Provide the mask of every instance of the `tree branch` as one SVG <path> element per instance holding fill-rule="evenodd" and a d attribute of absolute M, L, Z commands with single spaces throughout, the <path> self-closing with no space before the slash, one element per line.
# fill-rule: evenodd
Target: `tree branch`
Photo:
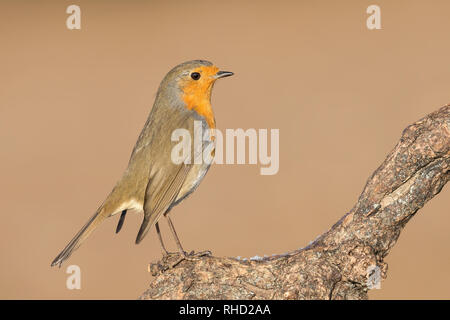
<path fill-rule="evenodd" d="M 379 274 L 382 278 L 386 278 L 387 264 L 383 261 L 396 242 L 404 226 L 426 202 L 439 193 L 450 177 L 450 104 L 409 126 L 404 130 L 400 140 L 381 165 L 368 180 L 364 189 L 355 206 L 345 215 L 327 232 L 319 237 L 305 248 L 287 254 L 254 260 L 244 260 L 207 256 L 192 260 L 181 260 L 179 255 L 168 256 L 150 266 L 151 272 L 155 277 L 140 299 L 367 299 L 372 280 Z"/>

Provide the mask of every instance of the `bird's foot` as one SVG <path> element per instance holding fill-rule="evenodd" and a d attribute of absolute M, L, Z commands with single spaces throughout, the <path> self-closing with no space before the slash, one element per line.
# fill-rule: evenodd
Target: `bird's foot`
<path fill-rule="evenodd" d="M 206 251 L 196 252 L 192 251 L 188 253 L 184 251 L 182 252 L 164 252 L 161 260 L 155 263 L 150 263 L 148 266 L 148 271 L 154 276 L 160 273 L 163 273 L 168 270 L 173 268 L 183 261 L 192 261 L 197 260 L 202 257 L 209 256 L 211 255 L 211 251 L 207 250 Z"/>
<path fill-rule="evenodd" d="M 154 276 L 155 276 L 160 273 L 163 273 L 168 270 L 174 267 L 181 262 L 185 258 L 178 252 L 171 252 L 165 251 L 167 252 L 164 252 L 162 257 L 160 261 L 154 262 L 149 263 L 148 268 L 148 272 L 149 272 Z"/>
<path fill-rule="evenodd" d="M 194 260 L 201 257 L 207 256 L 211 256 L 211 251 L 207 250 L 203 251 L 197 252 L 192 251 L 189 253 L 183 251 L 182 256 L 183 254 L 184 259 L 189 260 Z"/>

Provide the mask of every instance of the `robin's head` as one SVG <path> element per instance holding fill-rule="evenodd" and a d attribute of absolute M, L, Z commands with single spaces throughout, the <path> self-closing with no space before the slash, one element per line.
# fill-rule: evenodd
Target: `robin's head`
<path fill-rule="evenodd" d="M 233 75 L 233 72 L 221 71 L 209 61 L 199 60 L 193 60 L 181 64 L 173 68 L 166 76 L 162 83 L 162 86 L 178 91 L 178 94 L 187 107 L 194 108 L 195 103 L 205 99 L 209 101 L 210 99 L 212 87 L 217 79 Z"/>
<path fill-rule="evenodd" d="M 159 90 L 164 96 L 170 100 L 177 99 L 187 110 L 194 110 L 207 119 L 208 123 L 212 126 L 214 121 L 210 103 L 212 88 L 216 80 L 233 75 L 233 72 L 221 71 L 209 61 L 199 60 L 193 60 L 181 64 L 173 68 L 166 76 L 162 82 Z"/>
<path fill-rule="evenodd" d="M 179 88 L 182 90 L 185 95 L 198 95 L 196 96 L 210 95 L 211 90 L 216 80 L 225 77 L 233 75 L 233 72 L 221 71 L 215 66 L 211 62 L 199 60 L 193 60 L 195 61 L 186 62 L 179 66 L 179 76 L 177 80 Z"/>

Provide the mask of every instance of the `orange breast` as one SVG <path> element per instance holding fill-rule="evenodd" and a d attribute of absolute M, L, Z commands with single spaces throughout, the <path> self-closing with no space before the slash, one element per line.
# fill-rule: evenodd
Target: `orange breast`
<path fill-rule="evenodd" d="M 194 70 L 193 72 L 200 72 L 202 77 L 198 80 L 188 80 L 183 85 L 183 100 L 187 109 L 196 111 L 199 115 L 203 117 L 211 129 L 215 128 L 215 120 L 210 101 L 211 97 L 211 91 L 215 80 L 214 75 L 220 70 L 214 66 L 203 66 Z"/>

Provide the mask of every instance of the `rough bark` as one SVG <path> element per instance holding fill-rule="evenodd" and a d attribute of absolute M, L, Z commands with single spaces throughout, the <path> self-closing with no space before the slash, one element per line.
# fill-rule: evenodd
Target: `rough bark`
<path fill-rule="evenodd" d="M 386 279 L 387 267 L 384 259 L 396 242 L 404 226 L 426 202 L 439 193 L 450 177 L 450 104 L 409 126 L 404 130 L 400 140 L 381 165 L 369 178 L 363 191 L 354 207 L 326 232 L 306 247 L 284 255 L 274 256 L 256 260 L 240 260 L 233 258 L 206 256 L 191 260 L 181 260 L 179 255 L 168 256 L 156 263 L 151 264 L 150 270 L 155 277 L 140 299 L 367 299 L 372 279 L 378 273 Z"/>

